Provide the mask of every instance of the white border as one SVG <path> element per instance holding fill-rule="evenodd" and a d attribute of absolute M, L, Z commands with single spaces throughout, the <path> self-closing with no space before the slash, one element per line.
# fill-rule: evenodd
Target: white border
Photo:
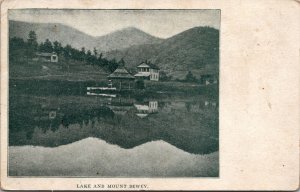
<path fill-rule="evenodd" d="M 36 0 L 5 0 L 1 5 L 1 185 L 2 189 L 53 190 L 78 190 L 75 185 L 83 183 L 101 184 L 148 184 L 147 190 L 296 190 L 299 185 L 299 116 L 300 102 L 299 91 L 300 85 L 299 76 L 299 27 L 299 5 L 296 1 L 276 0 L 253 1 L 249 0 L 238 1 L 230 0 L 187 0 L 183 1 L 177 0 L 152 1 L 140 0 L 50 0 L 46 1 Z M 114 179 L 96 178 L 7 178 L 7 95 L 8 91 L 7 38 L 7 9 L 34 8 L 111 9 L 221 9 L 222 21 L 221 25 L 220 102 L 220 178 L 216 179 L 207 178 L 175 179 L 120 178 Z"/>

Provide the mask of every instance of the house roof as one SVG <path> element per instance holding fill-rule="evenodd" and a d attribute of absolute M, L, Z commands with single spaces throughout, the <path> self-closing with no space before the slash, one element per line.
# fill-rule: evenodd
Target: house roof
<path fill-rule="evenodd" d="M 142 62 L 142 63 L 137 66 L 139 68 L 144 67 L 148 67 L 154 69 L 159 69 L 159 67 L 155 65 L 156 64 Z"/>
<path fill-rule="evenodd" d="M 58 55 L 55 53 L 49 53 L 43 52 L 41 53 L 36 53 L 37 56 L 47 56 Z"/>
<path fill-rule="evenodd" d="M 151 75 L 149 74 L 138 73 L 133 76 L 137 77 L 149 77 Z"/>
<path fill-rule="evenodd" d="M 124 66 L 119 66 L 115 71 L 108 76 L 108 78 L 117 79 L 135 79 L 135 77 L 130 74 L 125 68 Z"/>
<path fill-rule="evenodd" d="M 142 64 L 141 62 L 141 64 L 136 67 L 138 67 L 142 68 L 143 67 L 151 67 L 149 65 L 143 62 Z"/>

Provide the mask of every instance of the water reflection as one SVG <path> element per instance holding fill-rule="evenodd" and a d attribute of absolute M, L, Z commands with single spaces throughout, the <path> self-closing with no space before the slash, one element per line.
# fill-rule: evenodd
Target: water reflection
<path fill-rule="evenodd" d="M 214 177 L 218 176 L 218 152 L 211 153 L 206 155 L 200 155 L 190 154 L 179 149 L 161 140 L 146 143 L 131 149 L 123 149 L 115 145 L 111 145 L 104 141 L 99 139 L 90 137 L 70 144 L 61 146 L 54 148 L 37 147 L 29 146 L 11 146 L 9 152 L 9 158 L 10 164 L 9 175 L 20 176 L 88 176 L 123 177 L 201 177 Z"/>
<path fill-rule="evenodd" d="M 158 102 L 156 101 L 148 101 L 148 102 L 141 104 L 134 104 L 135 107 L 137 111 L 136 115 L 141 118 L 147 117 L 150 114 L 157 113 L 158 111 Z"/>
<path fill-rule="evenodd" d="M 128 149 L 150 141 L 161 140 L 165 141 L 181 149 L 190 153 L 201 154 L 207 154 L 218 150 L 218 109 L 217 102 L 205 99 L 185 98 L 172 97 L 164 98 L 135 98 L 130 95 L 119 95 L 115 97 L 99 96 L 68 97 L 62 98 L 60 102 L 56 97 L 44 96 L 35 97 L 29 96 L 15 97 L 11 98 L 10 107 L 10 116 L 9 141 L 10 145 L 32 145 L 52 147 L 68 144 L 89 137 L 96 137 L 104 140 L 109 143 L 119 145 L 120 147 Z M 207 102 L 216 104 L 207 105 Z"/>

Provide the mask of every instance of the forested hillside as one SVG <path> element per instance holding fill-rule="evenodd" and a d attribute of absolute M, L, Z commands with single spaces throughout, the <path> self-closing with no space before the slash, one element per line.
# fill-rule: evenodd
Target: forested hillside
<path fill-rule="evenodd" d="M 207 27 L 195 27 L 165 40 L 161 43 L 153 44 L 147 44 L 143 45 L 135 46 L 125 49 L 113 51 L 105 53 L 106 58 L 112 58 L 119 59 L 123 58 L 128 65 L 133 67 L 137 65 L 142 61 L 147 59 L 151 61 L 162 69 L 168 71 L 179 70 L 179 71 L 183 70 L 187 71 L 188 70 L 201 69 L 208 65 L 213 65 L 217 67 L 219 63 L 219 31 L 213 28 Z"/>

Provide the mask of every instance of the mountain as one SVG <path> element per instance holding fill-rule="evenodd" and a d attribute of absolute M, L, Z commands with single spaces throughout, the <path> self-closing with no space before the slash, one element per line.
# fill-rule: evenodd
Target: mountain
<path fill-rule="evenodd" d="M 108 52 L 104 55 L 108 58 L 115 58 L 118 60 L 123 58 L 128 68 L 134 67 L 146 59 L 159 66 L 161 69 L 172 73 L 175 71 L 185 73 L 190 70 L 195 71 L 200 70 L 204 68 L 213 68 L 217 71 L 219 60 L 219 30 L 213 28 L 207 27 L 195 27 L 169 38 L 164 40 L 160 43 L 152 44 L 135 45 L 125 49 L 120 50 L 116 50 Z"/>
<path fill-rule="evenodd" d="M 38 42 L 43 42 L 47 38 L 52 42 L 56 40 L 62 43 L 62 45 L 70 44 L 73 47 L 80 49 L 81 47 L 85 47 L 86 49 L 93 50 L 94 46 L 96 48 L 101 52 L 105 52 L 118 49 L 122 49 L 127 48 L 134 45 L 149 44 L 156 43 L 160 43 L 162 39 L 152 36 L 138 29 L 131 27 L 125 28 L 121 30 L 116 31 L 106 35 L 102 36 L 95 37 L 87 34 L 76 29 L 59 23 L 32 23 L 16 21 L 11 20 L 9 23 L 9 32 L 10 38 L 15 37 L 19 37 L 25 39 L 27 39 L 30 31 L 32 30 L 36 32 L 38 38 Z"/>
<path fill-rule="evenodd" d="M 52 42 L 56 40 L 60 42 L 64 45 L 69 44 L 73 46 L 73 47 L 80 48 L 84 46 L 89 49 L 93 48 L 95 44 L 95 38 L 71 27 L 67 26 L 57 23 L 31 23 L 16 21 L 9 21 L 9 34 L 10 38 L 15 37 L 19 37 L 24 39 L 25 41 L 28 37 L 28 35 L 31 30 L 35 31 L 37 35 L 38 42 L 43 42 L 47 39 L 48 39 Z"/>
<path fill-rule="evenodd" d="M 164 71 L 176 78 L 183 79 L 189 70 L 197 77 L 204 71 L 205 73 L 209 70 L 217 73 L 219 64 L 219 30 L 209 27 L 196 27 L 192 28 L 166 39 L 159 39 L 136 28 L 131 27 L 122 29 L 103 36 L 94 37 L 68 26 L 57 23 L 30 23 L 15 21 L 9 21 L 9 33 L 10 37 L 20 37 L 26 40 L 30 29 L 36 32 L 39 42 L 44 41 L 48 38 L 52 42 L 56 40 L 60 42 L 64 45 L 69 44 L 74 47 L 79 49 L 82 47 L 92 50 L 94 47 L 98 49 L 98 52 L 103 52 L 105 57 L 108 59 L 124 60 L 127 68 L 134 68 L 143 61 L 148 60 L 160 67 Z"/>
<path fill-rule="evenodd" d="M 132 27 L 128 27 L 121 30 L 116 31 L 107 35 L 102 36 L 97 38 L 98 43 L 97 46 L 100 50 L 114 50 L 127 48 L 136 45 L 149 44 L 158 43 L 162 42 L 162 39 L 152 36 L 136 28 Z"/>

